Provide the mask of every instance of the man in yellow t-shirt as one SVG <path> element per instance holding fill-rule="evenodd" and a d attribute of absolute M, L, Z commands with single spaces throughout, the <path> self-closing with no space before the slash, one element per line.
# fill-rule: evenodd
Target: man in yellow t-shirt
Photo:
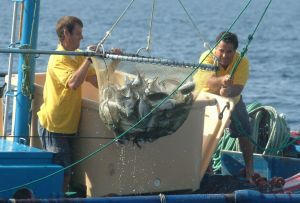
<path fill-rule="evenodd" d="M 249 77 L 249 63 L 247 58 L 243 57 L 238 66 L 232 78 L 230 78 L 230 74 L 235 64 L 240 57 L 240 53 L 236 51 L 238 47 L 238 38 L 234 33 L 226 32 L 221 32 L 216 39 L 217 43 L 221 39 L 219 43 L 211 53 L 207 51 L 202 54 L 198 63 L 217 65 L 218 69 L 214 73 L 199 70 L 194 76 L 194 80 L 196 84 L 196 91 L 204 91 L 223 96 L 232 98 L 234 100 L 235 106 L 231 116 L 231 123 L 229 127 L 230 131 L 232 137 L 238 138 L 240 146 L 245 162 L 246 176 L 251 183 L 253 183 L 252 178 L 253 172 L 253 147 L 249 137 L 251 134 L 251 128 L 247 111 L 241 95 L 243 89 Z"/>
<path fill-rule="evenodd" d="M 48 64 L 44 89 L 43 94 L 44 101 L 40 108 L 40 110 L 37 114 L 39 119 L 38 126 L 39 135 L 41 139 L 42 147 L 48 151 L 56 153 L 54 157 L 54 162 L 65 167 L 71 164 L 70 138 L 77 133 L 81 110 L 81 86 L 84 81 L 87 81 L 97 87 L 97 80 L 95 72 L 91 65 L 92 61 L 90 57 L 77 56 L 55 55 L 51 55 Z M 57 47 L 57 51 L 79 51 L 80 42 L 83 38 L 82 33 L 83 24 L 81 20 L 73 16 L 64 16 L 58 20 L 56 27 L 56 31 L 59 39 L 59 43 Z M 66 192 L 70 179 L 70 170 L 65 171 L 64 189 Z M 119 49 L 115 49 L 115 53 L 117 54 L 121 52 Z"/>

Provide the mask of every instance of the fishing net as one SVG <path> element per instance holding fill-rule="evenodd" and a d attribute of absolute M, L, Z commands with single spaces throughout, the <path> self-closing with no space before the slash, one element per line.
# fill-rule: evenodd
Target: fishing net
<path fill-rule="evenodd" d="M 106 125 L 110 129 L 117 135 L 129 131 L 125 135 L 120 138 L 120 142 L 127 140 L 137 143 L 142 142 L 152 142 L 160 137 L 172 134 L 181 126 L 186 119 L 192 106 L 193 100 L 192 92 L 195 86 L 191 79 L 188 79 L 186 83 L 179 88 L 178 87 L 185 78 L 191 73 L 192 69 L 178 66 L 163 65 L 146 63 L 141 63 L 108 59 L 97 57 L 93 57 L 93 64 L 95 68 L 97 76 L 99 89 L 99 114 L 101 119 Z M 135 123 L 139 123 L 135 127 L 128 131 Z M 173 93 L 173 91 L 178 88 L 178 90 Z"/>

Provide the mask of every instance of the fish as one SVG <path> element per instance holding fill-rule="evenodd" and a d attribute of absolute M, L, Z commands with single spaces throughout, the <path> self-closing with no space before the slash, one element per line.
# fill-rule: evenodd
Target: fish
<path fill-rule="evenodd" d="M 102 95 L 99 104 L 99 113 L 100 117 L 109 129 L 113 130 L 117 134 L 123 133 L 133 126 L 143 118 L 145 119 L 137 126 L 136 126 L 120 139 L 120 143 L 127 143 L 128 140 L 140 147 L 142 142 L 152 142 L 161 137 L 170 134 L 180 127 L 186 118 L 193 102 L 192 92 L 194 88 L 194 85 L 191 81 L 183 85 L 175 91 L 180 84 L 180 82 L 171 78 L 160 81 L 158 76 L 153 79 L 146 79 L 144 74 L 138 72 L 136 77 L 132 78 L 125 76 L 123 86 L 115 86 L 112 84 L 104 88 L 99 88 L 99 95 Z M 161 105 L 160 103 L 165 99 L 165 100 Z M 147 114 L 148 118 L 144 118 Z"/>
<path fill-rule="evenodd" d="M 150 104 L 148 102 L 145 96 L 146 95 L 142 95 L 139 100 L 138 108 L 139 118 L 140 119 L 144 119 L 142 123 L 145 124 L 146 124 L 149 119 L 149 117 L 145 118 L 144 118 L 151 110 Z"/>
<path fill-rule="evenodd" d="M 138 102 L 133 96 L 133 94 L 129 97 L 127 97 L 123 99 L 123 104 L 126 114 L 127 117 L 131 117 L 134 114 L 135 108 Z"/>
<path fill-rule="evenodd" d="M 195 88 L 195 83 L 193 82 L 188 82 L 182 85 L 182 86 L 178 88 L 178 92 L 179 90 L 183 95 L 184 93 L 184 95 L 192 92 Z"/>
<path fill-rule="evenodd" d="M 158 77 L 157 77 L 152 80 L 148 82 L 147 87 L 145 91 L 145 93 L 149 95 L 149 94 L 158 93 L 162 92 L 162 88 L 159 86 L 158 81 Z"/>
<path fill-rule="evenodd" d="M 144 83 L 143 79 L 140 73 L 139 74 L 139 71 L 137 76 L 132 83 L 133 86 L 138 87 L 143 85 Z"/>
<path fill-rule="evenodd" d="M 162 100 L 168 96 L 168 94 L 163 92 L 154 92 L 156 93 L 148 94 L 147 96 L 150 101 L 158 101 Z"/>
<path fill-rule="evenodd" d="M 173 109 L 176 105 L 176 100 L 174 99 L 168 99 L 157 108 L 161 111 L 164 111 Z"/>

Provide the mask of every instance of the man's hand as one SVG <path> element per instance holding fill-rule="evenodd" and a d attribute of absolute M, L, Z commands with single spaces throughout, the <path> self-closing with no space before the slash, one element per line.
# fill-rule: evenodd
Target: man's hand
<path fill-rule="evenodd" d="M 233 85 L 223 86 L 220 88 L 219 94 L 222 96 L 227 97 L 235 97 L 241 94 L 242 91 L 244 86 L 242 85 L 235 85 L 237 84 Z"/>
<path fill-rule="evenodd" d="M 227 87 L 223 86 L 222 86 L 219 93 L 221 97 L 222 96 L 227 97 L 232 97 L 232 90 L 231 86 L 225 86 Z"/>
<path fill-rule="evenodd" d="M 122 54 L 122 50 L 119 48 L 112 48 L 111 51 L 113 54 L 119 54 L 117 55 Z"/>
<path fill-rule="evenodd" d="M 232 85 L 233 80 L 231 78 L 230 80 L 230 75 L 226 75 L 224 76 L 223 76 L 221 80 L 222 80 L 222 84 L 221 85 L 226 87 L 227 86 Z"/>

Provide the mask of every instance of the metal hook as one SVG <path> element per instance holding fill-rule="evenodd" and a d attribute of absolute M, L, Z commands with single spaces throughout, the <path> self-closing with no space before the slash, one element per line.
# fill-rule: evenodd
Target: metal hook
<path fill-rule="evenodd" d="M 223 108 L 221 112 L 218 117 L 219 120 L 222 120 L 223 118 L 223 114 L 226 108 L 229 109 L 230 107 L 230 105 L 228 101 L 225 106 Z"/>
<path fill-rule="evenodd" d="M 140 47 L 136 53 L 136 55 L 139 55 L 140 51 L 145 50 L 148 54 L 150 58 L 151 55 L 149 51 L 149 49 L 142 47 L 141 49 Z"/>
<path fill-rule="evenodd" d="M 101 43 L 99 43 L 99 45 L 98 43 L 94 52 L 96 53 L 100 53 L 100 46 L 102 49 L 102 53 L 104 57 L 105 54 L 104 45 Z"/>

